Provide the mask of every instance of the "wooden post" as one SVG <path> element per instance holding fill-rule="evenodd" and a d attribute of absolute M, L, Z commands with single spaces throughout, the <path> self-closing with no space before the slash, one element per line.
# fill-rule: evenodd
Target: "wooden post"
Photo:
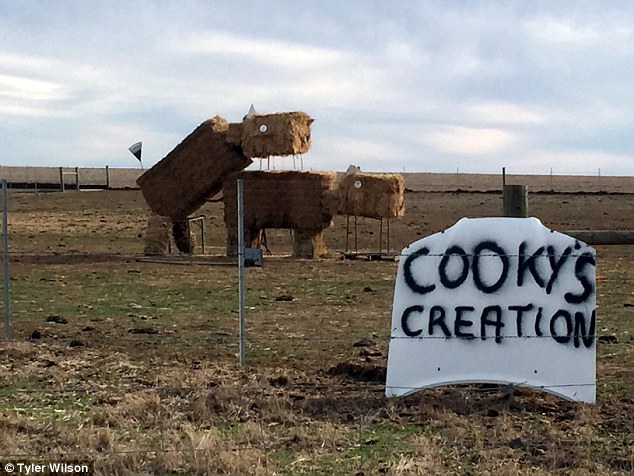
<path fill-rule="evenodd" d="M 59 171 L 60 185 L 61 192 L 64 192 L 65 190 L 64 180 L 63 169 L 62 167 L 59 167 Z"/>
<path fill-rule="evenodd" d="M 528 217 L 528 191 L 526 185 L 505 185 L 503 188 L 503 216 L 508 217 L 519 217 L 524 218 Z"/>
<path fill-rule="evenodd" d="M 80 191 L 79 171 L 79 168 L 77 167 L 75 167 L 76 188 L 76 191 Z"/>
<path fill-rule="evenodd" d="M 505 167 L 502 167 L 502 181 L 503 187 L 506 186 L 506 172 Z"/>
<path fill-rule="evenodd" d="M 106 182 L 106 189 L 109 190 L 110 188 L 110 181 L 109 170 L 109 166 L 107 165 L 105 166 Z"/>

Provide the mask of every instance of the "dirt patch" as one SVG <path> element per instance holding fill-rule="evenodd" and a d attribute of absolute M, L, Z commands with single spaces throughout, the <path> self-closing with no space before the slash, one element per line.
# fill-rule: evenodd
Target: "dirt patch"
<path fill-rule="evenodd" d="M 384 383 L 385 381 L 387 372 L 386 367 L 361 365 L 348 362 L 341 362 L 327 371 L 327 375 L 334 376 L 343 377 L 352 381 Z"/>

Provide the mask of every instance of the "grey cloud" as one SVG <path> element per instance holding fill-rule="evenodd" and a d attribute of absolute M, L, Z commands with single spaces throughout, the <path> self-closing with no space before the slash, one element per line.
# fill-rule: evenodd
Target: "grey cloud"
<path fill-rule="evenodd" d="M 85 2 L 69 1 L 46 4 L 29 0 L 0 3 L 0 83 L 11 85 L 0 94 L 0 139 L 12 163 L 54 165 L 66 161 L 130 165 L 127 149 L 129 139 L 144 140 L 149 162 L 158 160 L 199 123 L 215 113 L 238 121 L 253 102 L 261 112 L 302 108 L 316 118 L 311 162 L 343 171 L 356 156 L 365 170 L 475 171 L 491 172 L 503 165 L 541 173 L 549 162 L 576 173 L 594 173 L 593 160 L 609 173 L 631 174 L 633 153 L 628 134 L 634 124 L 634 98 L 631 86 L 634 73 L 633 29 L 627 21 L 634 12 L 630 2 L 574 2 L 439 1 L 384 3 L 326 1 L 317 3 L 282 1 Z M 96 136 L 99 145 L 91 148 L 88 138 Z"/>

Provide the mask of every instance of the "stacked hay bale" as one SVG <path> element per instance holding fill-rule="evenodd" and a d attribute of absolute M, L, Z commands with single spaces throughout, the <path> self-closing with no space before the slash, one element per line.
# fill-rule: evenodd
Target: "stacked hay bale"
<path fill-rule="evenodd" d="M 242 123 L 229 123 L 226 135 L 226 139 L 227 143 L 236 146 L 241 146 L 242 140 L 242 129 L 243 131 Z"/>
<path fill-rule="evenodd" d="M 294 257 L 313 259 L 327 254 L 327 248 L 323 239 L 323 229 L 316 233 L 312 230 L 305 230 L 297 229 L 293 231 L 293 244 L 292 253 Z"/>
<path fill-rule="evenodd" d="M 242 178 L 244 186 L 244 230 L 246 246 L 251 246 L 262 229 L 273 228 L 290 229 L 294 231 L 293 256 L 312 259 L 326 253 L 322 234 L 323 230 L 330 226 L 333 215 L 332 209 L 326 203 L 327 192 L 333 188 L 337 175 L 333 172 L 271 171 L 242 172 L 233 175 L 223 184 L 224 208 L 224 217 L 228 235 L 227 246 L 228 255 L 235 254 L 237 250 L 237 198 L 236 179 Z"/>
<path fill-rule="evenodd" d="M 169 218 L 156 214 L 152 214 L 148 219 L 148 223 L 144 235 L 144 239 L 145 245 L 144 250 L 144 254 L 150 256 L 162 256 L 166 254 L 169 248 L 170 236 L 170 225 L 171 221 Z"/>
<path fill-rule="evenodd" d="M 176 247 L 182 253 L 189 254 L 193 254 L 196 246 L 196 241 L 195 236 L 191 232 L 191 226 L 188 220 L 184 220 L 180 221 L 174 221 L 172 225 L 172 233 Z"/>
<path fill-rule="evenodd" d="M 225 183 L 229 185 L 225 191 L 225 219 L 228 228 L 230 253 L 235 252 L 236 220 L 235 179 L 224 181 L 230 174 L 240 172 L 252 162 L 251 158 L 302 154 L 308 151 L 311 145 L 310 126 L 314 120 L 303 111 L 260 115 L 256 114 L 245 117 L 242 123 L 229 123 L 219 115 L 204 122 L 163 159 L 136 180 L 148 204 L 154 213 L 171 219 L 173 223 L 172 232 L 177 246 L 181 252 L 192 253 L 194 245 L 186 218 L 205 203 L 205 199 L 218 193 Z M 295 256 L 313 257 L 325 252 L 321 232 L 329 226 L 336 209 L 332 204 L 332 188 L 335 181 L 335 173 L 309 173 L 289 171 L 277 173 L 255 172 L 245 175 L 245 234 L 247 243 L 251 243 L 263 228 L 287 228 L 295 231 Z M 154 247 L 164 254 L 169 240 L 164 245 Z M 325 198 L 324 191 L 331 192 L 330 200 Z"/>
<path fill-rule="evenodd" d="M 287 112 L 262 115 L 256 114 L 250 117 L 246 117 L 241 124 L 241 145 L 245 156 L 251 158 L 264 158 L 272 156 L 297 155 L 307 152 L 311 146 L 310 126 L 314 120 L 305 112 Z M 232 130 L 232 134 L 230 140 L 235 141 L 236 130 Z"/>
<path fill-rule="evenodd" d="M 199 208 L 205 203 L 205 199 L 218 193 L 222 187 L 222 182 L 228 174 L 242 170 L 248 166 L 252 161 L 243 154 L 240 147 L 227 143 L 228 122 L 220 116 L 216 116 L 200 125 L 164 158 L 140 177 L 137 182 L 150 208 L 156 213 L 177 220 L 182 220 Z"/>
<path fill-rule="evenodd" d="M 229 174 L 246 168 L 252 161 L 243 155 L 240 147 L 227 143 L 228 122 L 219 115 L 201 124 L 164 158 L 138 178 L 137 182 L 147 203 L 155 214 L 170 218 L 174 221 L 173 232 L 176 245 L 181 252 L 192 253 L 194 247 L 189 230 L 189 225 L 175 222 L 183 220 L 205 203 L 205 199 L 218 193 L 222 187 L 223 179 Z M 146 254 L 164 254 L 166 250 L 162 251 L 162 246 L 148 246 L 146 240 Z M 148 229 L 146 235 L 154 237 L 154 232 Z"/>
<path fill-rule="evenodd" d="M 394 218 L 404 216 L 404 180 L 401 174 L 361 173 L 345 174 L 340 180 L 338 188 L 339 208 L 339 214 L 375 218 Z"/>

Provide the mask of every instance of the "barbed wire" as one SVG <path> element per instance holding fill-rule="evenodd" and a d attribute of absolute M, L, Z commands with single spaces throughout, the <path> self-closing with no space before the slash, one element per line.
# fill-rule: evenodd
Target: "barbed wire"
<path fill-rule="evenodd" d="M 629 345 L 634 342 L 634 336 L 625 330 L 619 333 L 571 334 L 555 335 L 551 334 L 535 335 L 493 335 L 457 336 L 453 334 L 449 336 L 420 335 L 411 337 L 399 335 L 386 337 L 369 337 L 365 335 L 349 336 L 339 336 L 328 339 L 324 338 L 316 338 L 308 334 L 304 335 L 278 335 L 272 334 L 265 337 L 255 337 L 248 335 L 245 340 L 249 344 L 269 348 L 272 343 L 291 341 L 301 341 L 313 344 L 321 344 L 336 347 L 347 345 L 355 349 L 374 348 L 388 345 L 391 340 L 459 340 L 470 341 L 474 340 L 517 339 L 552 339 L 556 338 L 585 339 L 592 339 L 603 346 L 618 347 Z M 163 329 L 154 329 L 150 332 L 131 332 L 125 335 L 119 335 L 115 332 L 99 331 L 88 333 L 80 331 L 72 332 L 65 336 L 50 336 L 43 330 L 41 337 L 31 338 L 33 330 L 29 330 L 23 333 L 21 340 L 14 338 L 9 343 L 32 343 L 36 346 L 40 345 L 69 347 L 66 341 L 79 340 L 82 344 L 77 346 L 91 350 L 97 349 L 106 344 L 111 345 L 113 339 L 120 343 L 143 343 L 155 346 L 172 344 L 176 341 L 184 347 L 201 346 L 207 344 L 221 344 L 226 347 L 235 347 L 239 345 L 237 335 L 220 335 L 216 337 L 203 337 L 195 338 L 163 333 Z M 354 346 L 357 342 L 366 338 L 372 340 L 372 343 Z M 7 344 L 0 341 L 0 351 Z M 620 339 L 629 338 L 629 342 Z M 20 331 L 13 330 L 14 335 Z M 204 332 L 197 329 L 196 332 Z"/>
<path fill-rule="evenodd" d="M 289 378 L 283 374 L 269 377 L 270 383 L 253 385 L 253 381 L 242 385 L 234 384 L 229 385 L 220 383 L 214 381 L 205 385 L 142 385 L 138 384 L 130 385 L 80 385 L 50 388 L 12 388 L 10 392 L 19 394 L 95 392 L 112 391 L 130 391 L 141 392 L 145 391 L 168 392 L 174 391 L 185 392 L 207 391 L 216 392 L 232 391 L 241 392 L 249 391 L 260 392 L 266 390 L 311 391 L 338 390 L 366 392 L 382 392 L 390 388 L 417 391 L 436 391 L 442 393 L 452 392 L 461 393 L 490 393 L 505 392 L 512 389 L 544 390 L 551 389 L 577 387 L 592 387 L 615 384 L 634 384 L 634 378 L 604 381 L 598 379 L 596 383 L 575 383 L 544 385 L 530 385 L 527 381 L 502 383 L 498 382 L 476 382 L 460 384 L 439 384 L 431 386 L 416 386 L 386 385 L 384 376 L 379 380 L 358 381 L 347 383 L 279 383 L 276 379 L 283 377 Z M 335 373 L 332 378 L 347 377 L 354 381 L 354 377 Z"/>
<path fill-rule="evenodd" d="M 156 333 L 146 334 L 135 334 L 131 336 L 118 336 L 114 334 L 103 334 L 87 336 L 80 333 L 68 335 L 64 337 L 56 336 L 54 342 L 50 342 L 52 338 L 43 334 L 41 338 L 32 339 L 27 336 L 33 331 L 25 333 L 24 338 L 19 340 L 15 338 L 16 331 L 12 331 L 13 337 L 10 343 L 31 343 L 35 347 L 58 348 L 72 348 L 93 351 L 101 349 L 106 346 L 113 346 L 113 341 L 119 344 L 131 344 L 146 345 L 157 349 L 177 343 L 181 349 L 206 349 L 204 346 L 222 344 L 227 351 L 239 347 L 238 337 L 198 339 L 193 341 L 187 338 Z M 325 339 L 316 339 L 310 336 L 274 336 L 268 337 L 264 340 L 248 338 L 245 341 L 247 345 L 254 346 L 263 351 L 269 350 L 283 353 L 287 350 L 275 344 L 286 342 L 334 348 L 341 348 L 342 343 L 360 352 L 365 348 L 371 353 L 362 356 L 380 358 L 384 355 L 372 355 L 373 352 L 378 352 L 387 347 L 390 341 L 450 341 L 454 340 L 463 341 L 496 341 L 496 335 L 459 337 L 452 334 L 451 336 L 394 336 L 369 345 L 355 346 L 356 340 L 363 339 L 364 336 L 348 339 L 329 340 Z M 498 336 L 499 343 L 507 339 L 520 340 L 550 339 L 561 338 L 571 339 L 565 345 L 572 345 L 574 339 L 593 339 L 594 343 L 587 347 L 581 343 L 580 347 L 591 349 L 596 345 L 602 348 L 621 349 L 634 343 L 634 337 L 625 332 L 618 334 L 563 335 Z M 121 353 L 121 349 L 113 347 L 112 351 Z M 0 354 L 5 346 L 0 341 Z M 208 357 L 209 353 L 218 350 L 209 350 L 204 357 Z M 315 351 L 321 350 L 315 347 Z"/>
<path fill-rule="evenodd" d="M 161 259 L 165 260 L 167 265 L 172 263 L 167 262 L 177 260 L 186 263 L 191 260 L 198 260 L 197 264 L 203 262 L 199 260 L 208 260 L 210 265 L 218 264 L 211 259 L 223 259 L 223 264 L 237 264 L 237 254 L 229 256 L 224 255 L 180 255 L 174 254 L 161 257 L 154 257 L 152 261 L 136 260 L 145 256 L 140 253 L 120 253 L 109 251 L 98 252 L 93 251 L 89 252 L 79 251 L 75 253 L 62 253 L 58 252 L 42 253 L 23 251 L 9 251 L 8 255 L 12 258 L 37 259 L 57 258 L 60 262 L 55 264 L 82 264 L 73 262 L 65 263 L 61 260 L 66 257 L 70 260 L 94 257 L 105 259 L 120 258 L 134 261 L 129 264 L 161 264 Z M 421 258 L 454 257 L 487 257 L 498 258 L 502 257 L 517 258 L 577 258 L 583 256 L 583 254 L 572 253 L 568 254 L 560 253 L 521 254 L 517 253 L 434 253 L 420 254 L 416 251 L 407 253 L 397 251 L 385 252 L 367 250 L 351 252 L 340 251 L 343 256 L 347 253 L 360 256 L 367 255 L 382 255 L 395 258 L 414 256 Z M 287 259 L 291 256 L 283 255 L 265 255 L 264 259 Z M 390 260 L 380 259 L 368 261 L 390 263 Z M 550 230 L 554 232 L 565 234 L 565 231 Z M 339 260 L 342 256 L 335 256 L 333 260 Z M 236 262 L 232 263 L 228 258 L 234 258 Z M 245 269 L 256 269 L 259 267 L 246 267 Z M 581 244 L 582 240 L 576 240 Z"/>
<path fill-rule="evenodd" d="M 541 335 L 524 335 L 520 336 L 516 335 L 502 335 L 498 336 L 492 335 L 456 336 L 457 335 L 443 336 L 426 336 L 422 335 L 418 336 L 391 336 L 389 340 L 450 340 L 454 339 L 465 340 L 485 340 L 496 339 L 500 340 L 509 339 L 519 339 L 558 338 L 583 339 L 596 338 L 600 335 L 592 334 L 562 334 L 560 335 L 545 334 Z M 612 335 L 609 337 L 617 337 Z"/>

